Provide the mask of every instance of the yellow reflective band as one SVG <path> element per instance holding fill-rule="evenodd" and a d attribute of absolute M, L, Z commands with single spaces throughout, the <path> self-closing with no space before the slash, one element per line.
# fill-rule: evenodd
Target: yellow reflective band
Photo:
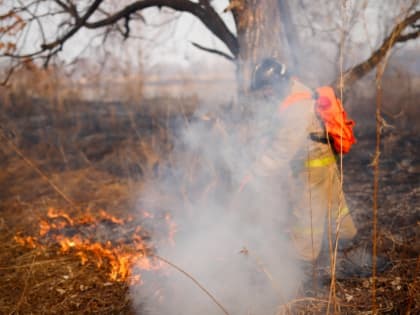
<path fill-rule="evenodd" d="M 305 161 L 305 166 L 309 168 L 311 168 L 324 167 L 332 164 L 336 162 L 336 160 L 334 156 L 328 156 L 323 158 L 317 159 L 312 159 Z"/>
<path fill-rule="evenodd" d="M 348 214 L 349 214 L 349 208 L 347 207 L 343 207 L 345 208 L 341 208 L 338 213 L 339 217 L 342 217 Z"/>

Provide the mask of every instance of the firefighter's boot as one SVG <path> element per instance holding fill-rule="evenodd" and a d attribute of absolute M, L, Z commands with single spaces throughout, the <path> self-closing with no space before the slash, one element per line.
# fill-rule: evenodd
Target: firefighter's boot
<path fill-rule="evenodd" d="M 356 246 L 345 250 L 339 251 L 337 254 L 334 273 L 337 280 L 344 280 L 354 278 L 367 278 L 372 276 L 373 272 L 373 263 L 372 248 L 369 246 Z M 376 273 L 379 274 L 385 271 L 391 267 L 391 262 L 386 256 L 380 255 L 376 255 Z M 322 272 L 324 280 L 331 279 L 331 267 L 330 270 L 325 270 Z"/>

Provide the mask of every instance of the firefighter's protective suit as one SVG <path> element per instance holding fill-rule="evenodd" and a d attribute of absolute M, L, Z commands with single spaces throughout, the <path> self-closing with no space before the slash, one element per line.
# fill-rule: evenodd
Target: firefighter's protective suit
<path fill-rule="evenodd" d="M 285 183 L 291 209 L 288 225 L 288 234 L 293 243 L 299 259 L 310 261 L 314 260 L 318 257 L 323 243 L 329 239 L 328 235 L 335 239 L 337 229 L 339 239 L 351 239 L 356 235 L 357 231 L 349 212 L 343 191 L 337 166 L 336 155 L 325 136 L 325 129 L 315 110 L 315 101 L 310 99 L 303 99 L 292 104 L 283 110 L 279 111 L 280 103 L 273 114 L 276 118 L 274 131 L 264 148 L 257 156 L 254 164 L 251 168 L 252 177 L 274 182 L 273 178 L 283 178 L 287 176 Z M 305 86 L 297 80 L 291 80 L 289 95 L 304 92 L 312 92 Z"/>

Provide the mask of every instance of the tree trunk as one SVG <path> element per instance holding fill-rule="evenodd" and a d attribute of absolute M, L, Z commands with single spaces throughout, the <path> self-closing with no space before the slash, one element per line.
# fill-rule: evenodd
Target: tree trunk
<path fill-rule="evenodd" d="M 230 0 L 237 31 L 237 36 L 239 47 L 238 65 L 237 72 L 239 93 L 247 92 L 250 85 L 251 75 L 256 64 L 262 59 L 266 57 L 274 57 L 283 62 L 287 63 L 287 53 L 284 47 L 287 47 L 279 12 L 278 4 L 278 0 Z"/>
<path fill-rule="evenodd" d="M 294 23 L 293 18 L 292 11 L 290 7 L 289 0 L 277 0 L 280 17 L 280 21 L 282 22 L 283 28 L 284 33 L 287 44 L 287 54 L 288 67 L 294 74 L 299 75 L 299 62 L 297 58 L 297 53 L 300 49 L 299 33 Z M 286 51 L 286 49 L 282 50 Z"/>

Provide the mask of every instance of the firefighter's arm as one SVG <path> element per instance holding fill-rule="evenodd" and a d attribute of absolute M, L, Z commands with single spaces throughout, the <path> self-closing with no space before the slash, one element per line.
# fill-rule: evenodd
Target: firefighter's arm
<path fill-rule="evenodd" d="M 283 173 L 290 165 L 290 161 L 296 158 L 300 151 L 304 151 L 305 146 L 308 138 L 308 127 L 311 121 L 311 115 L 310 106 L 313 106 L 313 101 L 309 100 L 303 100 L 290 107 L 286 111 L 281 114 L 278 120 L 278 124 L 273 138 L 267 149 L 263 151 L 255 162 L 251 171 L 255 176 L 271 176 Z"/>
<path fill-rule="evenodd" d="M 260 154 L 260 155 L 254 163 L 251 169 L 251 176 L 273 176 L 277 174 L 280 174 L 287 164 L 287 159 L 285 156 L 284 148 L 278 146 L 277 144 L 273 143 L 270 147 Z"/>
<path fill-rule="evenodd" d="M 284 174 L 287 169 L 288 161 L 285 157 L 281 158 L 283 149 L 274 144 L 272 146 L 260 154 L 256 161 L 252 165 L 246 174 L 242 179 L 238 188 L 238 192 L 242 192 L 244 189 L 250 185 L 257 185 L 256 181 L 260 180 L 264 177 L 271 176 L 275 176 L 280 174 Z"/>
<path fill-rule="evenodd" d="M 305 147 L 308 136 L 313 113 L 310 109 L 314 107 L 314 100 L 303 100 L 293 104 L 286 111 L 279 113 L 278 122 L 275 129 L 274 136 L 270 144 L 267 148 L 260 153 L 255 161 L 244 176 L 238 188 L 240 192 L 247 186 L 253 183 L 258 177 L 271 176 L 285 176 L 290 170 L 290 163 L 292 159 L 299 158 L 299 151 L 304 152 Z"/>

